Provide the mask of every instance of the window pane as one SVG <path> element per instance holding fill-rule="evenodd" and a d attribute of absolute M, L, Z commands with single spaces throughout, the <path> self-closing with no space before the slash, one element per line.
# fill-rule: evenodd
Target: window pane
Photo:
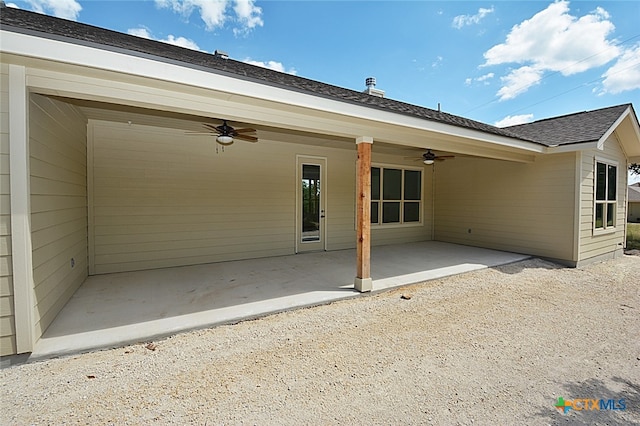
<path fill-rule="evenodd" d="M 421 172 L 419 171 L 405 170 L 405 177 L 404 200 L 420 200 L 421 190 Z"/>
<path fill-rule="evenodd" d="M 615 203 L 608 203 L 607 206 L 607 216 L 606 214 L 607 219 L 606 224 L 607 222 L 607 227 L 612 227 L 614 226 L 615 212 Z"/>
<path fill-rule="evenodd" d="M 401 170 L 395 169 L 383 169 L 383 200 L 400 200 L 401 197 L 402 174 Z"/>
<path fill-rule="evenodd" d="M 400 223 L 400 202 L 383 202 L 383 223 Z"/>
<path fill-rule="evenodd" d="M 595 205 L 595 228 L 603 228 L 604 220 L 603 215 L 604 217 L 604 204 L 599 203 Z"/>
<path fill-rule="evenodd" d="M 616 200 L 617 175 L 617 170 L 616 166 L 608 165 L 608 180 L 607 185 L 608 183 L 607 194 L 607 200 L 612 201 Z"/>
<path fill-rule="evenodd" d="M 379 202 L 371 202 L 371 214 L 370 223 L 379 223 Z"/>
<path fill-rule="evenodd" d="M 302 241 L 320 241 L 320 165 L 308 165 L 304 164 L 302 168 Z"/>
<path fill-rule="evenodd" d="M 597 163 L 596 180 L 596 200 L 605 200 L 606 192 L 606 165 L 602 163 Z"/>
<path fill-rule="evenodd" d="M 380 200 L 380 168 L 372 167 L 371 170 L 371 200 Z"/>
<path fill-rule="evenodd" d="M 404 205 L 404 222 L 419 222 L 420 218 L 420 203 L 416 202 L 405 202 Z"/>

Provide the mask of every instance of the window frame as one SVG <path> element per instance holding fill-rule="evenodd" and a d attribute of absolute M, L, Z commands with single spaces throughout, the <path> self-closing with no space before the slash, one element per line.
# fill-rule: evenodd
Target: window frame
<path fill-rule="evenodd" d="M 376 168 L 380 169 L 380 185 L 379 198 L 373 199 L 373 191 L 371 193 L 371 207 L 375 201 L 378 203 L 378 222 L 370 222 L 371 227 L 376 229 L 385 228 L 408 227 L 414 227 L 423 226 L 424 218 L 424 168 L 411 166 L 385 163 L 371 163 L 371 169 Z M 401 175 L 400 200 L 384 200 L 384 169 L 392 169 L 401 171 Z M 405 200 L 405 171 L 412 171 L 420 173 L 420 183 L 419 200 Z M 385 202 L 400 202 L 399 222 L 383 223 L 383 206 Z M 418 203 L 419 221 L 404 222 L 405 206 L 406 203 Z M 371 209 L 371 218 L 375 217 Z M 373 189 L 373 181 L 371 184 Z"/>
<path fill-rule="evenodd" d="M 619 162 L 611 159 L 596 156 L 594 159 L 593 178 L 593 210 L 592 223 L 593 235 L 597 235 L 610 234 L 616 232 L 618 223 L 618 205 L 620 190 L 620 171 Z M 605 200 L 597 200 L 598 186 L 598 164 L 602 164 L 606 165 L 605 174 L 604 194 Z M 615 199 L 609 200 L 609 167 L 615 167 Z M 602 227 L 597 227 L 597 215 L 598 205 L 602 205 L 603 214 L 602 219 Z M 608 206 L 613 204 L 613 225 L 607 225 L 608 213 Z"/>

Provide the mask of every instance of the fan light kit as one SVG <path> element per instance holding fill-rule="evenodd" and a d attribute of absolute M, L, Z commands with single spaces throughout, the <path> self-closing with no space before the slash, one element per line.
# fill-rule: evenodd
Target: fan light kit
<path fill-rule="evenodd" d="M 448 158 L 455 158 L 455 156 L 451 155 L 436 155 L 430 150 L 432 149 L 427 149 L 427 153 L 426 151 L 422 156 L 423 163 L 426 165 L 433 165 L 435 161 L 442 161 Z"/>
<path fill-rule="evenodd" d="M 217 142 L 224 145 L 229 145 L 233 143 L 234 141 L 233 137 L 229 135 L 219 135 L 216 139 Z"/>
<path fill-rule="evenodd" d="M 217 143 L 223 146 L 228 146 L 234 143 L 236 139 L 254 143 L 258 141 L 258 138 L 250 133 L 254 133 L 255 135 L 256 130 L 250 128 L 236 129 L 228 124 L 225 119 L 222 124 L 217 126 L 207 123 L 202 123 L 206 130 L 203 132 L 187 132 L 188 134 L 205 135 L 215 135 Z"/>

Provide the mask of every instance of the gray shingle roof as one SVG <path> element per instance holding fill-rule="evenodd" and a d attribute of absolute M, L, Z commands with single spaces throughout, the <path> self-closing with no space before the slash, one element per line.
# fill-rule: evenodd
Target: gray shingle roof
<path fill-rule="evenodd" d="M 505 128 L 525 139 L 530 140 L 534 139 L 539 142 L 546 145 L 564 145 L 598 141 L 604 135 L 627 108 L 632 107 L 630 103 L 597 110 L 581 112 L 537 121 Z"/>
<path fill-rule="evenodd" d="M 0 22 L 4 30 L 37 35 L 41 37 L 59 39 L 78 44 L 88 44 L 97 48 L 117 50 L 132 54 L 137 54 L 201 69 L 220 74 L 232 75 L 237 78 L 261 82 L 261 83 L 324 97 L 413 116 L 460 127 L 468 128 L 503 136 L 520 138 L 508 131 L 483 123 L 446 113 L 386 98 L 382 98 L 300 77 L 252 65 L 231 59 L 225 59 L 203 52 L 188 49 L 63 19 L 12 8 L 3 7 L 1 11 Z"/>
<path fill-rule="evenodd" d="M 640 183 L 636 183 L 628 186 L 628 202 L 640 202 Z"/>
<path fill-rule="evenodd" d="M 447 113 L 387 98 L 381 98 L 364 93 L 252 65 L 232 59 L 224 59 L 215 55 L 171 45 L 89 25 L 13 8 L 1 7 L 0 12 L 0 24 L 3 30 L 17 32 L 91 46 L 96 48 L 121 52 L 194 68 L 300 92 L 368 107 L 416 117 L 431 121 L 546 145 L 576 143 L 597 140 L 619 116 L 627 105 L 551 119 L 507 128 L 501 128 Z"/>

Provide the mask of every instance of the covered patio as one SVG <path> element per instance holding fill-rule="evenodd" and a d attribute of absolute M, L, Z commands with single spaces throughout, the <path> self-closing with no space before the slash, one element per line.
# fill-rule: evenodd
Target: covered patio
<path fill-rule="evenodd" d="M 361 295 L 353 286 L 353 260 L 356 256 L 356 250 L 352 249 L 170 268 L 90 276 L 72 297 L 37 343 L 30 359 L 45 358 L 95 349 L 111 347 L 145 341 L 187 330 L 202 328 L 245 320 L 291 309 L 317 305 Z M 525 255 L 433 241 L 372 247 L 371 260 L 374 292 L 405 285 L 519 261 L 530 256 Z"/>

